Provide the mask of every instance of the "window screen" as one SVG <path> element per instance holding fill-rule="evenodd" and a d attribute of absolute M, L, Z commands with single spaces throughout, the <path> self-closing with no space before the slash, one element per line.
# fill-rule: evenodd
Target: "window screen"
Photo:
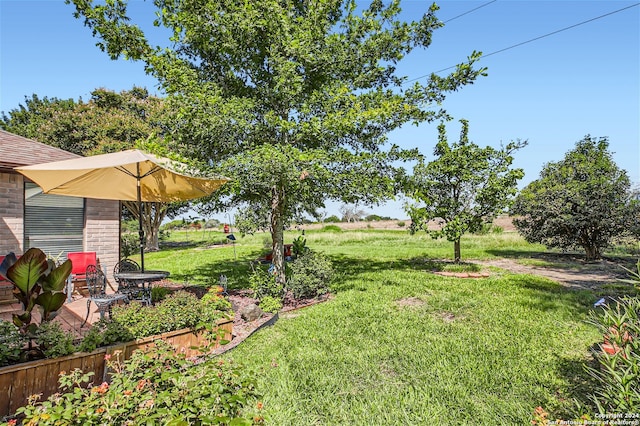
<path fill-rule="evenodd" d="M 69 251 L 83 251 L 84 207 L 84 198 L 45 194 L 36 184 L 25 182 L 25 207 L 24 224 L 25 248 L 37 247 L 52 257 L 65 257 Z"/>

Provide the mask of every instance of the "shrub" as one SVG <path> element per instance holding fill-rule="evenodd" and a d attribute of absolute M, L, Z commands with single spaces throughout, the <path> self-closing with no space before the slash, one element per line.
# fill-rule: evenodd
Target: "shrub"
<path fill-rule="evenodd" d="M 337 223 L 341 222 L 341 219 L 337 216 L 335 214 L 324 219 L 324 223 Z"/>
<path fill-rule="evenodd" d="M 131 256 L 136 253 L 139 249 L 139 242 L 137 234 L 129 233 L 122 233 L 120 237 L 120 254 L 121 258 L 127 258 Z"/>
<path fill-rule="evenodd" d="M 261 300 L 265 297 L 270 297 L 282 300 L 284 296 L 284 289 L 282 285 L 277 283 L 275 279 L 275 276 L 268 271 L 258 266 L 253 271 L 249 278 L 249 287 L 254 293 L 254 297 L 259 300 Z"/>
<path fill-rule="evenodd" d="M 100 347 L 111 345 L 117 343 L 130 341 L 134 339 L 133 335 L 120 323 L 109 319 L 101 319 L 101 320 L 93 324 L 79 345 L 77 349 L 82 352 L 90 352 Z"/>
<path fill-rule="evenodd" d="M 119 323 L 135 338 L 140 338 L 184 328 L 196 329 L 202 327 L 212 327 L 218 319 L 223 318 L 226 314 L 207 305 L 206 300 L 204 303 L 193 294 L 185 291 L 178 291 L 168 296 L 161 302 L 155 306 L 144 306 L 137 302 L 133 302 L 128 305 L 113 306 L 112 318 Z"/>
<path fill-rule="evenodd" d="M 206 307 L 208 309 L 212 309 L 215 311 L 230 311 L 232 307 L 231 303 L 222 295 L 223 288 L 219 286 L 214 286 L 206 293 L 202 296 L 201 301 Z"/>
<path fill-rule="evenodd" d="M 638 390 L 638 383 L 640 372 L 640 298 L 627 296 L 591 313 L 590 322 L 597 326 L 603 333 L 603 341 L 599 350 L 593 353 L 599 368 L 586 367 L 590 375 L 596 379 L 598 389 L 592 397 L 600 414 L 613 414 L 636 413 L 640 412 L 640 394 Z"/>
<path fill-rule="evenodd" d="M 38 347 L 47 358 L 54 358 L 68 355 L 74 353 L 76 349 L 73 343 L 74 337 L 72 333 L 63 330 L 58 322 L 44 322 L 39 326 L 35 332 L 35 341 Z"/>
<path fill-rule="evenodd" d="M 329 285 L 334 273 L 331 262 L 323 255 L 315 252 L 308 252 L 296 259 L 290 266 L 290 276 L 287 283 L 287 287 L 292 293 L 293 297 L 297 299 L 315 297 L 327 293 L 329 288 Z"/>
<path fill-rule="evenodd" d="M 20 332 L 18 328 L 12 323 L 8 321 L 0 320 L 0 366 L 10 365 L 20 361 L 23 346 L 27 343 L 28 340 L 26 336 Z"/>
<path fill-rule="evenodd" d="M 399 221 L 395 224 L 397 224 L 397 226 L 403 228 L 401 227 L 405 227 L 406 223 L 403 221 Z"/>
<path fill-rule="evenodd" d="M 283 303 L 281 299 L 269 296 L 265 296 L 260 300 L 259 305 L 261 309 L 265 312 L 276 313 L 283 307 Z"/>
<path fill-rule="evenodd" d="M 156 424 L 175 425 L 200 424 L 239 424 L 245 425 L 264 424 L 259 411 L 263 405 L 258 400 L 255 374 L 232 361 L 214 359 L 204 362 L 186 360 L 183 354 L 175 354 L 173 348 L 160 340 L 156 347 L 145 351 L 136 351 L 128 361 L 120 362 L 118 353 L 107 360 L 111 378 L 110 383 L 105 382 L 98 386 L 90 387 L 91 373 L 83 374 L 79 369 L 60 376 L 61 394 L 54 394 L 45 401 L 37 403 L 37 396 L 31 399 L 29 404 L 17 410 L 19 415 L 24 417 L 23 424 L 53 425 L 62 424 L 119 424 L 138 425 Z"/>
<path fill-rule="evenodd" d="M 165 299 L 167 295 L 171 293 L 171 290 L 165 287 L 160 287 L 156 286 L 151 288 L 151 299 L 153 304 L 155 304 Z"/>
<path fill-rule="evenodd" d="M 342 232 L 342 230 L 339 226 L 335 225 L 326 225 L 319 231 L 324 232 Z"/>

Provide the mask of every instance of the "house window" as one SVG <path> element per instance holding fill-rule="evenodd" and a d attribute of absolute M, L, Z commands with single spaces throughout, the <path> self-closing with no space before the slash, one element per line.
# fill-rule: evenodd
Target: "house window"
<path fill-rule="evenodd" d="M 25 204 L 24 223 L 25 249 L 37 247 L 53 258 L 63 258 L 71 251 L 83 251 L 84 209 L 84 198 L 44 194 L 41 188 L 33 183 L 25 182 Z"/>

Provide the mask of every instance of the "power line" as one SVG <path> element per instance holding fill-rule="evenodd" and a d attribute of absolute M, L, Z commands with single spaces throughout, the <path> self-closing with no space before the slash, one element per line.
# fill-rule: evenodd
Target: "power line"
<path fill-rule="evenodd" d="M 497 1 L 498 0 L 493 0 L 486 3 L 468 11 L 449 19 L 443 22 L 443 23 L 447 23 L 473 12 L 488 5 Z"/>
<path fill-rule="evenodd" d="M 558 30 L 533 38 L 510 46 L 481 56 L 481 59 L 524 45 L 559 33 L 594 21 L 623 11 L 640 5 L 640 3 L 636 3 L 629 6 L 604 14 Z M 431 74 L 435 74 L 455 68 L 458 65 L 455 65 L 424 75 L 405 81 L 408 83 L 430 76 Z"/>

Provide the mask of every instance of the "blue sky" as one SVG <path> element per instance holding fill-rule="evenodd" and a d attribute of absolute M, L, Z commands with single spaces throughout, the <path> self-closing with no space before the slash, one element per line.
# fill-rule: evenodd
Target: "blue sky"
<path fill-rule="evenodd" d="M 545 163 L 558 160 L 588 133 L 594 137 L 608 136 L 615 160 L 620 167 L 626 170 L 634 183 L 640 183 L 640 8 L 637 1 L 440 1 L 438 15 L 447 25 L 434 34 L 432 46 L 424 51 L 415 51 L 399 66 L 399 70 L 411 79 L 450 67 L 463 60 L 474 50 L 489 54 L 589 20 L 593 21 L 486 57 L 479 63 L 489 68 L 489 75 L 449 96 L 443 106 L 457 119 L 466 118 L 470 125 L 470 139 L 482 146 L 496 146 L 516 139 L 529 140 L 529 146 L 516 153 L 515 165 L 526 170 L 520 187 L 537 178 Z M 23 103 L 25 96 L 89 99 L 91 90 L 100 87 L 119 91 L 142 85 L 157 94 L 156 82 L 144 74 L 143 64 L 111 60 L 95 46 L 90 30 L 72 16 L 73 8 L 62 0 L 0 0 L 0 111 L 8 112 Z M 405 147 L 417 146 L 430 158 L 437 136 L 437 124 L 424 124 L 419 127 L 406 126 L 390 135 L 390 141 Z M 151 1 L 133 0 L 131 4 L 134 16 L 150 23 L 154 17 Z M 405 1 L 402 6 L 408 19 L 420 16 L 431 2 Z M 402 218 L 401 201 L 396 201 L 376 209 L 364 207 L 366 211 Z M 458 140 L 460 126 L 454 121 L 447 126 L 450 140 Z M 597 19 L 593 19 L 632 5 L 637 6 Z M 327 206 L 330 214 L 337 213 L 337 203 Z"/>

